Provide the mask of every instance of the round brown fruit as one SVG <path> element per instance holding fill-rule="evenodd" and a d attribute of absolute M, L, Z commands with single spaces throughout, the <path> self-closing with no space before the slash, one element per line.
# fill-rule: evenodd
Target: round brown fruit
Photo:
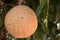
<path fill-rule="evenodd" d="M 7 14 L 5 18 L 5 26 L 8 32 L 8 33 L 17 38 L 25 38 L 30 36 L 36 31 L 38 23 L 38 21 L 34 11 L 30 8 L 24 5 L 19 5 L 15 7 L 10 10 Z"/>

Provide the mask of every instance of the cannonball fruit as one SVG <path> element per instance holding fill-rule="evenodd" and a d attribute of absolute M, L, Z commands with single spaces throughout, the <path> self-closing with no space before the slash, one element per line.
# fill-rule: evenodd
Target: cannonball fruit
<path fill-rule="evenodd" d="M 38 23 L 38 21 L 34 11 L 30 8 L 27 6 L 23 5 L 19 5 L 14 7 L 8 12 L 7 13 L 5 17 L 5 25 L 7 32 L 11 35 L 16 38 L 25 38 L 31 36 L 33 33 L 34 35 L 35 30 L 36 31 Z"/>

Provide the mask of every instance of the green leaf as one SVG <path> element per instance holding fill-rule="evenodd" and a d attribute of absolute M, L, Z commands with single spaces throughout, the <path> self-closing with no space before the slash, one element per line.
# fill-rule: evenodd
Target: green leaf
<path fill-rule="evenodd" d="M 49 30 L 47 26 L 46 28 L 46 23 L 42 23 L 42 29 L 45 34 L 49 34 Z"/>
<path fill-rule="evenodd" d="M 36 11 L 36 16 L 37 14 L 38 18 L 41 13 L 46 3 L 46 0 L 42 0 L 40 5 L 38 7 Z"/>

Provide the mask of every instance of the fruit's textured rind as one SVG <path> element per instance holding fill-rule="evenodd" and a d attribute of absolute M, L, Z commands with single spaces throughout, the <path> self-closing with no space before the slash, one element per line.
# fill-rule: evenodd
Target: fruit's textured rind
<path fill-rule="evenodd" d="M 25 38 L 30 36 L 36 31 L 38 23 L 38 21 L 34 11 L 30 8 L 24 5 L 19 5 L 17 6 L 12 8 L 7 14 L 5 18 L 5 26 L 8 32 L 8 33 L 17 38 Z"/>

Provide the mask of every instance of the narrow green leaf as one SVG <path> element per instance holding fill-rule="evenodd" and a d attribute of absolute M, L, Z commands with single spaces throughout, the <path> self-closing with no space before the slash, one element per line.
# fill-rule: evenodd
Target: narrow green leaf
<path fill-rule="evenodd" d="M 42 23 L 42 28 L 44 32 L 44 33 L 49 34 L 49 33 L 48 26 L 47 28 L 45 23 Z"/>
<path fill-rule="evenodd" d="M 38 7 L 36 11 L 36 16 L 37 14 L 38 18 L 41 13 L 46 3 L 46 0 L 42 0 L 40 5 Z"/>

